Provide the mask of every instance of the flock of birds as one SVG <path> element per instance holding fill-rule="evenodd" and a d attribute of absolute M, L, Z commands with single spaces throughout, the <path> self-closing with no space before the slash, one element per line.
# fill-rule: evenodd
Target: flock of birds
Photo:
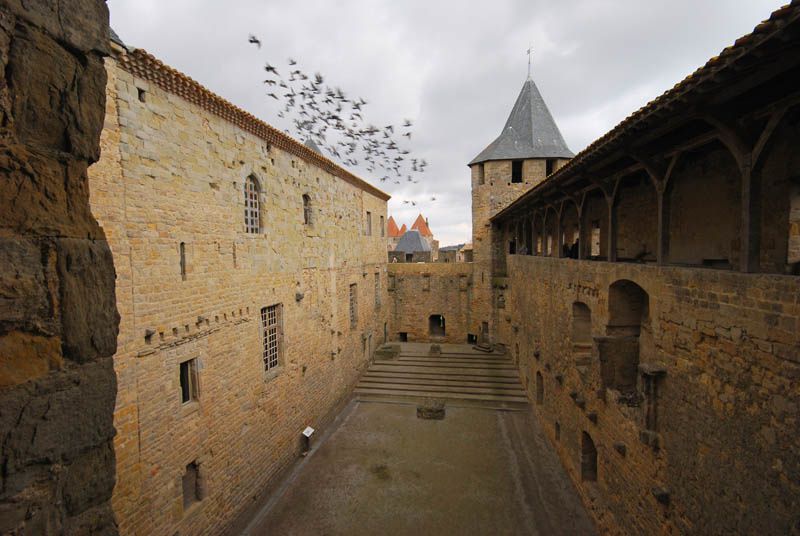
<path fill-rule="evenodd" d="M 367 123 L 364 117 L 368 101 L 363 98 L 351 98 L 341 88 L 329 86 L 321 73 L 307 74 L 300 69 L 296 60 L 289 58 L 286 71 L 270 64 L 265 63 L 266 78 L 263 82 L 267 89 L 267 97 L 274 99 L 283 105 L 277 116 L 291 120 L 296 138 L 303 140 L 311 140 L 322 150 L 345 165 L 356 166 L 363 165 L 368 173 L 381 172 L 380 182 L 398 184 L 406 183 L 418 184 L 429 163 L 423 158 L 417 158 L 403 145 L 411 140 L 413 122 L 407 119 L 397 125 L 377 126 Z M 261 42 L 255 35 L 250 35 L 247 41 L 261 49 Z M 404 199 L 403 204 L 417 205 L 417 201 Z M 435 195 L 429 200 L 437 201 Z"/>

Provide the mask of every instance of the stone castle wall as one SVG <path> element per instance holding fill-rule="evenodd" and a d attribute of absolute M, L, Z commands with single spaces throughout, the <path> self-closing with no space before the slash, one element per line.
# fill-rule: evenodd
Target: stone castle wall
<path fill-rule="evenodd" d="M 477 334 L 477 331 L 470 331 L 472 320 L 470 307 L 473 287 L 472 276 L 473 269 L 470 263 L 429 263 L 413 264 L 396 263 L 388 265 L 390 315 L 389 320 L 389 340 L 399 340 L 399 333 L 406 333 L 409 341 L 435 341 L 451 343 L 467 343 L 467 333 Z M 445 319 L 445 336 L 431 337 L 429 330 L 429 319 L 431 315 L 443 315 Z"/>
<path fill-rule="evenodd" d="M 538 400 L 537 372 L 541 377 L 541 402 L 533 406 L 544 429 L 603 532 L 635 534 L 768 534 L 789 534 L 797 521 L 795 498 L 799 496 L 800 444 L 798 437 L 800 357 L 800 282 L 796 277 L 746 274 L 711 270 L 570 260 L 509 255 L 505 311 L 501 312 L 501 339 L 513 350 L 532 401 Z M 614 340 L 607 335 L 622 328 L 618 302 L 608 289 L 620 280 L 635 282 L 647 293 L 649 303 L 641 321 L 636 397 L 605 385 L 603 377 L 626 350 L 620 345 L 611 353 L 605 351 Z M 582 432 L 589 434 L 598 452 L 597 482 L 582 481 Z M 576 301 L 589 308 L 592 341 L 588 348 L 575 340 Z M 646 390 L 648 381 L 655 381 L 656 393 Z"/>
<path fill-rule="evenodd" d="M 331 411 L 344 401 L 383 335 L 388 316 L 385 238 L 375 224 L 386 216 L 386 200 L 321 168 L 120 67 L 115 59 L 106 61 L 109 74 L 107 117 L 102 139 L 103 157 L 91 174 L 92 208 L 108 231 L 109 243 L 118 266 L 117 293 L 121 318 L 119 348 L 113 360 L 120 381 L 115 414 L 118 482 L 112 502 L 123 534 L 217 534 L 298 457 L 304 427 L 324 428 Z M 279 369 L 264 373 L 260 308 L 282 303 L 283 349 Z M 244 182 L 251 174 L 259 181 L 263 233 L 247 234 L 244 227 Z M 179 366 L 186 359 L 198 359 L 199 393 L 197 402 L 181 404 Z M 182 477 L 191 462 L 197 465 L 203 499 L 184 509 Z M 349 306 L 351 285 L 356 285 L 357 321 L 351 326 Z M 312 224 L 304 224 L 302 195 L 311 196 Z M 373 236 L 365 236 L 365 212 L 372 212 Z M 181 276 L 181 243 L 185 254 L 185 276 Z"/>
<path fill-rule="evenodd" d="M 111 357 L 115 350 L 118 320 L 114 297 L 114 268 L 106 237 L 89 209 L 87 167 L 99 158 L 99 138 L 103 120 L 105 72 L 102 59 L 108 52 L 108 11 L 104 1 L 66 0 L 62 1 L 0 2 L 0 147 L 0 373 L 0 534 L 116 534 L 116 528 L 109 500 L 114 486 L 113 411 L 116 383 Z"/>
<path fill-rule="evenodd" d="M 546 176 L 546 159 L 529 159 L 522 162 L 522 183 L 511 183 L 512 167 L 512 160 L 491 161 L 471 166 L 473 263 L 474 269 L 473 277 L 475 284 L 472 301 L 473 323 L 469 328 L 478 334 L 482 322 L 488 322 L 490 338 L 496 333 L 497 319 L 492 278 L 493 268 L 493 260 L 499 253 L 495 251 L 499 245 L 489 219 L 509 205 L 521 195 L 544 180 Z M 561 167 L 569 160 L 559 159 L 555 162 L 554 170 Z"/>

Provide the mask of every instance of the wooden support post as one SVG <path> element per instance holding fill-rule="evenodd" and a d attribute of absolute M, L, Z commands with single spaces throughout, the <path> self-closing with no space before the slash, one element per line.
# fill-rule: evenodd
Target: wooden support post
<path fill-rule="evenodd" d="M 617 262 L 617 221 L 616 206 L 614 197 L 607 197 L 608 217 L 607 256 L 608 262 Z"/>
<path fill-rule="evenodd" d="M 662 183 L 657 190 L 658 212 L 658 230 L 657 253 L 657 264 L 660 266 L 667 264 L 669 256 L 670 227 L 669 198 Z"/>
<path fill-rule="evenodd" d="M 751 273 L 760 271 L 760 194 L 758 180 L 753 180 L 751 152 L 743 156 L 740 168 L 741 178 L 741 244 L 739 268 L 741 272 Z"/>

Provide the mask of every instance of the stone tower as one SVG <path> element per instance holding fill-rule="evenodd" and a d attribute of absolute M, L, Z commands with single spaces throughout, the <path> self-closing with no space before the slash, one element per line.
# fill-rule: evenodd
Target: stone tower
<path fill-rule="evenodd" d="M 472 228 L 474 253 L 473 292 L 473 328 L 485 339 L 495 332 L 494 328 L 495 320 L 490 318 L 493 300 L 500 300 L 497 306 L 502 307 L 502 281 L 493 281 L 492 260 L 496 253 L 493 248 L 507 247 L 497 237 L 493 237 L 490 219 L 523 193 L 541 182 L 550 174 L 566 163 L 573 155 L 566 144 L 534 81 L 529 77 L 524 84 L 500 135 L 468 164 L 471 170 L 472 200 Z"/>

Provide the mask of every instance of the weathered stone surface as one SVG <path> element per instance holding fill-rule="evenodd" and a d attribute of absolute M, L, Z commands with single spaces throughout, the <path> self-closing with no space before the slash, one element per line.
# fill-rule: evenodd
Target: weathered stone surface
<path fill-rule="evenodd" d="M 62 324 L 64 328 L 63 342 L 64 356 L 78 362 L 85 362 L 98 357 L 108 357 L 115 353 L 119 319 L 116 307 L 115 292 L 115 275 L 112 266 L 111 253 L 105 241 L 92 241 L 66 238 L 57 240 L 58 270 L 60 278 L 60 308 Z"/>
<path fill-rule="evenodd" d="M 60 369 L 63 363 L 60 340 L 58 337 L 45 337 L 17 331 L 13 331 L 0 336 L 0 388 L 20 384 L 32 379 L 38 378 L 54 370 Z"/>
<path fill-rule="evenodd" d="M 114 480 L 113 421 L 116 381 L 110 356 L 114 352 L 117 319 L 114 301 L 114 272 L 110 253 L 99 226 L 89 210 L 86 167 L 100 155 L 98 141 L 103 120 L 105 75 L 101 56 L 108 48 L 107 7 L 101 0 L 22 1 L 7 0 L 0 3 L 0 197 L 0 467 L 0 534 L 113 534 L 117 531 L 109 503 Z M 72 359 L 65 363 L 62 351 Z"/>
<path fill-rule="evenodd" d="M 360 373 L 369 363 L 373 350 L 383 343 L 388 315 L 386 245 L 376 224 L 386 215 L 386 200 L 369 188 L 336 174 L 234 124 L 205 107 L 186 100 L 125 67 L 126 51 L 107 59 L 108 75 L 105 127 L 102 136 L 102 159 L 89 169 L 92 210 L 104 228 L 117 268 L 116 297 L 121 317 L 119 343 L 113 359 L 120 383 L 115 414 L 117 482 L 112 501 L 122 534 L 217 534 L 296 459 L 302 450 L 301 433 L 307 425 L 323 433 L 335 408 L 348 399 Z M 280 303 L 283 329 L 277 367 L 265 372 L 262 309 Z M 244 223 L 244 182 L 249 176 L 258 181 L 262 233 L 246 233 Z M 179 363 L 196 358 L 199 393 L 196 401 L 182 404 Z M 182 478 L 191 463 L 196 464 L 199 500 L 184 511 Z M 94 324 L 81 319 L 78 307 L 64 314 L 64 324 L 77 320 L 77 330 L 94 334 Z M 95 250 L 80 244 L 78 274 L 95 277 L 87 267 Z M 311 222 L 304 220 L 304 194 L 310 196 Z M 372 212 L 373 234 L 365 233 L 366 211 Z M 75 303 L 98 297 L 82 293 Z M 97 348 L 75 350 L 78 358 Z M 355 308 L 350 315 L 350 288 Z"/>
<path fill-rule="evenodd" d="M 95 161 L 99 156 L 99 132 L 103 125 L 105 73 L 101 59 L 93 56 L 76 57 L 40 31 L 21 25 L 17 30 L 9 54 L 9 63 L 15 67 L 9 70 L 8 84 L 14 89 L 12 107 L 18 139 L 22 143 L 34 149 L 64 151 L 84 160 Z"/>
<path fill-rule="evenodd" d="M 50 305 L 47 287 L 45 283 L 45 271 L 42 265 L 42 251 L 36 240 L 22 238 L 0 237 L 0 266 L 6 268 L 0 272 L 0 331 L 9 331 L 13 329 L 23 329 L 48 333 L 55 333 L 55 321 L 50 316 Z"/>

